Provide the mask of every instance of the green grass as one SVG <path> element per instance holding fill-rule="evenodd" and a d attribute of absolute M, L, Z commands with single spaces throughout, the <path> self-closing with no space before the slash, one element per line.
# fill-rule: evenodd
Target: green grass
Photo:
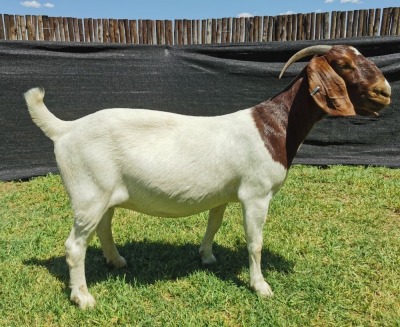
<path fill-rule="evenodd" d="M 128 262 L 128 267 L 121 270 L 109 270 L 105 264 L 97 238 L 90 244 L 86 260 L 88 287 L 98 303 L 94 310 L 81 311 L 69 301 L 68 274 L 64 251 L 64 242 L 72 225 L 72 214 L 68 199 L 58 176 L 52 175 L 23 182 L 0 183 L 0 326 L 111 326 L 115 325 L 146 326 L 400 326 L 400 171 L 391 169 L 336 166 L 325 169 L 297 165 L 292 169 L 284 186 L 272 202 L 269 217 L 264 231 L 263 272 L 275 293 L 274 298 L 265 299 L 254 294 L 248 287 L 248 261 L 243 229 L 240 204 L 233 204 L 228 207 L 222 227 L 217 235 L 214 250 L 218 263 L 211 267 L 202 267 L 197 252 L 207 221 L 206 214 L 180 219 L 159 219 L 124 210 L 117 210 L 113 227 L 116 243 Z"/>

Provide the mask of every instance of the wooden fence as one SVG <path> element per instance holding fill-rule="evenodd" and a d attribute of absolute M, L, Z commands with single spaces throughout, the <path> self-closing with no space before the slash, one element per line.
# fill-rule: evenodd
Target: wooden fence
<path fill-rule="evenodd" d="M 349 11 L 337 11 L 330 13 L 317 13 L 271 16 L 262 16 L 250 17 L 195 20 L 162 20 L 94 19 L 90 18 L 84 19 L 41 16 L 0 14 L 0 39 L 7 40 L 34 40 L 88 42 L 180 45 L 197 44 L 283 41 L 331 39 L 340 38 L 366 36 L 400 35 L 400 7 L 392 8 Z"/>

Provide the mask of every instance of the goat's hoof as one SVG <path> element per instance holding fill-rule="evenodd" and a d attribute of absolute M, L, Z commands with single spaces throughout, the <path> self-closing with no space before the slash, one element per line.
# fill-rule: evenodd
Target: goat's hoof
<path fill-rule="evenodd" d="M 79 292 L 72 292 L 71 295 L 71 300 L 76 303 L 79 307 L 81 309 L 85 309 L 92 308 L 95 306 L 96 302 L 92 295 L 90 294 L 91 293 L 78 291 Z"/>
<path fill-rule="evenodd" d="M 107 265 L 109 265 L 111 267 L 116 268 L 118 269 L 123 268 L 127 265 L 126 260 L 124 257 L 120 256 L 116 259 L 112 259 L 108 261 L 107 259 Z"/>
<path fill-rule="evenodd" d="M 204 265 L 208 265 L 213 264 L 217 261 L 215 257 L 212 253 L 210 255 L 206 256 L 205 256 L 203 251 L 200 250 L 199 252 L 201 257 L 202 264 Z"/>
<path fill-rule="evenodd" d="M 273 296 L 273 292 L 271 288 L 267 282 L 264 281 L 256 283 L 252 288 L 258 293 L 256 294 L 258 294 L 263 297 L 271 297 Z"/>

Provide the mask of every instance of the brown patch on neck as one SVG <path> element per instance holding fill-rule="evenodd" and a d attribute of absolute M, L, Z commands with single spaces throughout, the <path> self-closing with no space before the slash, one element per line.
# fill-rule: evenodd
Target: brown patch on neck
<path fill-rule="evenodd" d="M 255 106 L 252 110 L 252 115 L 256 126 L 264 143 L 265 146 L 270 153 L 274 161 L 281 163 L 286 168 L 288 168 L 288 163 L 286 151 L 286 135 L 288 123 L 288 115 L 289 113 L 283 105 L 278 105 L 270 101 L 267 101 Z"/>
<path fill-rule="evenodd" d="M 265 146 L 275 161 L 280 163 L 287 169 L 290 167 L 298 149 L 313 126 L 318 121 L 324 116 L 324 112 L 319 109 L 308 93 L 308 81 L 304 79 L 305 71 L 299 77 L 281 93 L 270 100 L 261 103 L 252 108 L 252 117 L 263 141 Z"/>

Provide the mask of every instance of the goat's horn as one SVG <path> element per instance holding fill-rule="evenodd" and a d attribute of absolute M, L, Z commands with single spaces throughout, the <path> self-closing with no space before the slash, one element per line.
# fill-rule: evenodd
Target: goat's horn
<path fill-rule="evenodd" d="M 284 73 L 289 66 L 293 63 L 303 58 L 308 56 L 315 55 L 325 54 L 331 50 L 332 46 L 324 45 L 314 45 L 316 46 L 311 46 L 306 48 L 299 51 L 290 58 L 283 68 L 279 76 L 280 79 Z"/>

